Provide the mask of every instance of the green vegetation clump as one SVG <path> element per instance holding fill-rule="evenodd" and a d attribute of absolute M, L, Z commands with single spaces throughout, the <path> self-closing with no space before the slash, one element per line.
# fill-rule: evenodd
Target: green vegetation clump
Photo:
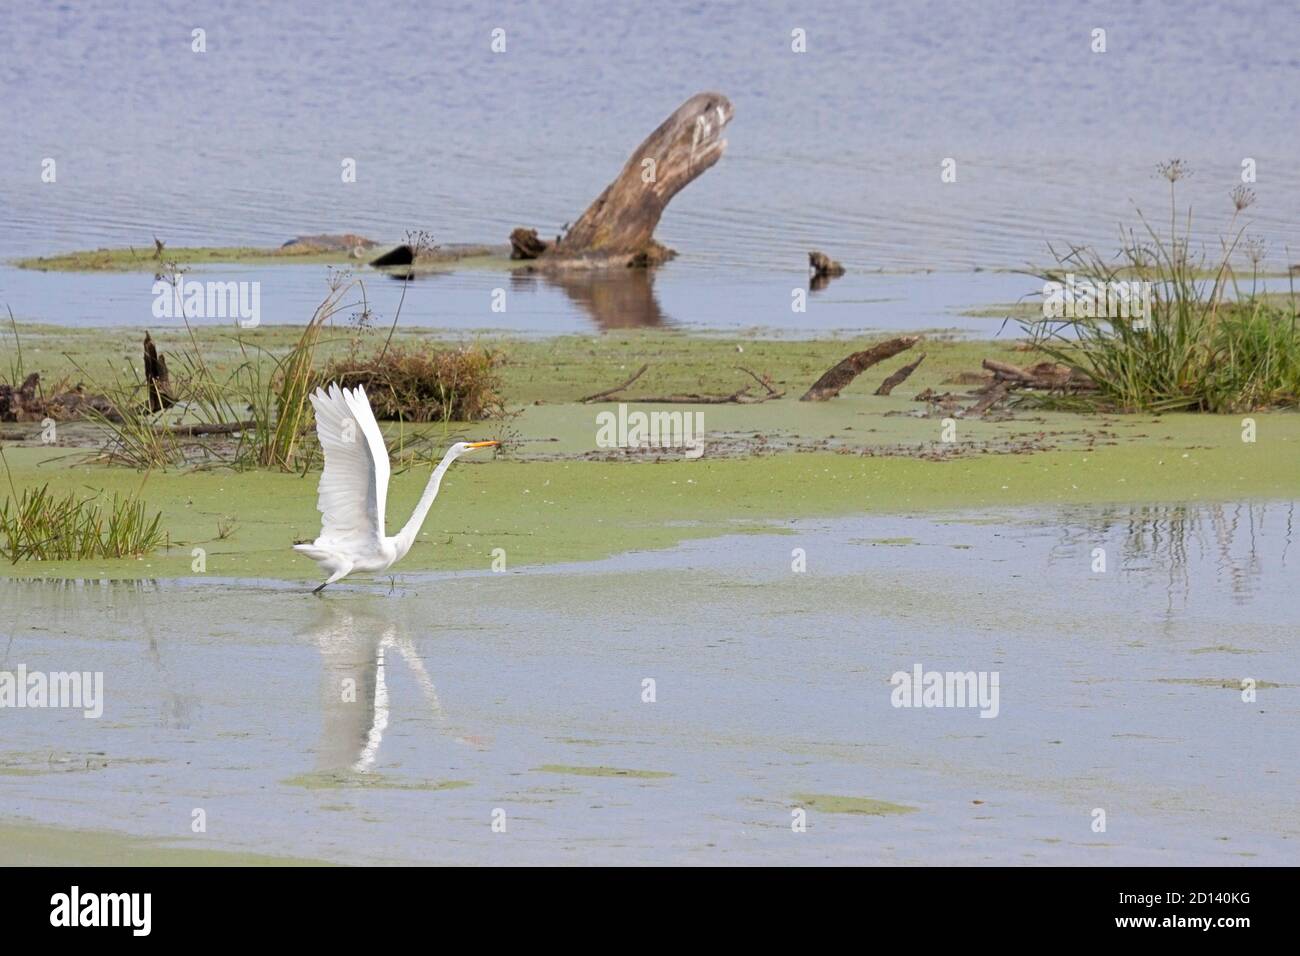
<path fill-rule="evenodd" d="M 165 250 L 167 259 L 185 263 L 187 266 L 236 263 L 251 264 L 344 264 L 356 261 L 355 257 L 346 252 L 325 250 L 306 244 L 273 248 L 249 247 L 181 247 Z M 140 272 L 157 271 L 163 261 L 158 248 L 132 248 L 84 250 L 49 256 L 19 258 L 13 263 L 17 268 L 51 272 Z"/>
<path fill-rule="evenodd" d="M 306 326 L 230 334 L 224 330 L 195 328 L 185 321 L 183 329 L 159 337 L 159 344 L 171 339 L 165 356 L 146 335 L 144 370 L 129 360 L 124 366 L 111 349 L 97 350 L 97 356 L 109 359 L 107 377 L 65 351 L 64 355 L 96 401 L 78 404 L 79 417 L 99 427 L 107 438 L 99 460 L 144 471 L 199 464 L 227 466 L 238 470 L 263 469 L 304 472 L 321 461 L 309 396 L 316 387 L 335 381 L 346 386 L 364 385 L 377 418 L 415 423 L 479 421 L 504 415 L 499 351 L 465 345 L 437 348 L 426 341 L 394 341 L 401 305 L 384 346 L 369 356 L 357 351 L 370 317 L 363 284 L 343 271 L 331 271 L 327 293 Z M 333 319 L 353 309 L 360 328 L 344 352 L 339 339 L 327 336 Z M 21 348 L 17 324 L 11 320 L 14 335 Z"/>
<path fill-rule="evenodd" d="M 665 771 L 658 771 L 616 768 L 603 766 L 577 766 L 553 764 L 547 764 L 536 768 L 537 772 L 583 776 L 606 777 L 624 777 L 642 779 L 661 779 L 671 777 L 675 775 Z"/>
<path fill-rule="evenodd" d="M 363 386 L 378 419 L 416 422 L 449 421 L 477 421 L 499 416 L 504 409 L 497 369 L 501 357 L 493 351 L 479 347 L 439 349 L 423 344 L 386 348 L 366 357 L 352 353 L 329 361 L 317 377 L 317 384 L 336 382 L 345 387 Z"/>
<path fill-rule="evenodd" d="M 808 794 L 796 794 L 794 799 L 801 804 L 822 812 L 882 816 L 895 815 L 916 812 L 918 808 L 870 798 L 849 796 Z"/>
<path fill-rule="evenodd" d="M 310 435 L 313 421 L 309 395 L 313 385 L 316 354 L 324 327 L 338 312 L 351 306 L 347 300 L 357 284 L 344 273 L 331 274 L 328 293 L 308 323 L 285 351 L 275 351 L 236 335 L 233 368 L 221 369 L 208 358 L 195 330 L 186 322 L 188 347 L 172 353 L 175 374 L 170 374 L 166 383 L 150 382 L 133 363 L 126 378 L 114 371 L 114 380 L 93 386 L 107 398 L 107 410 L 86 408 L 87 419 L 103 427 L 108 436 L 102 460 L 145 470 L 214 461 L 237 469 L 268 468 L 289 471 L 308 469 L 317 458 L 318 449 Z M 184 421 L 174 425 L 165 424 L 153 396 L 165 393 L 164 408 L 181 411 Z M 196 441 L 199 436 L 224 436 L 226 444 Z M 78 370 L 91 379 L 91 373 L 78 365 Z"/>
<path fill-rule="evenodd" d="M 109 506 L 105 509 L 97 498 L 80 498 L 73 492 L 60 497 L 50 492 L 48 484 L 36 489 L 27 489 L 17 499 L 6 498 L 0 506 L 0 553 L 14 563 L 23 560 L 76 560 L 133 557 L 155 551 L 166 538 L 160 528 L 161 512 L 149 518 L 142 502 L 131 497 L 114 496 Z"/>
<path fill-rule="evenodd" d="M 1189 173 L 1180 160 L 1160 165 L 1160 173 L 1170 182 L 1171 216 L 1167 239 L 1142 216 L 1142 235 L 1130 231 L 1124 240 L 1118 262 L 1108 261 L 1088 247 L 1072 248 L 1067 255 L 1057 255 L 1058 268 L 1044 277 L 1058 282 L 1064 273 L 1078 273 L 1098 283 L 1147 282 L 1149 314 L 1133 314 L 1131 310 L 1085 309 L 1086 314 L 1022 322 L 1037 346 L 1055 359 L 1083 370 L 1098 386 L 1098 396 L 1072 400 L 1076 404 L 1103 404 L 1123 410 L 1235 413 L 1296 406 L 1300 401 L 1300 346 L 1294 289 L 1288 302 L 1261 291 L 1258 282 L 1264 244 L 1255 237 L 1245 240 L 1245 250 L 1255 267 L 1247 288 L 1228 263 L 1243 239 L 1244 228 L 1222 243 L 1222 255 L 1216 264 L 1191 256 L 1191 213 L 1180 234 L 1174 184 Z M 1253 192 L 1240 186 L 1231 193 L 1235 210 L 1229 234 L 1239 214 L 1255 202 Z"/>

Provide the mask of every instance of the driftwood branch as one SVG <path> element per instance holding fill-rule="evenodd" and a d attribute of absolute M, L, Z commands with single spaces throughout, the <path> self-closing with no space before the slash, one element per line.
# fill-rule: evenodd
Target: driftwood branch
<path fill-rule="evenodd" d="M 166 426 L 155 427 L 156 432 L 182 437 L 231 434 L 254 429 L 257 423 L 253 420 L 240 422 Z"/>
<path fill-rule="evenodd" d="M 0 382 L 0 421 L 18 421 L 33 417 L 30 410 L 40 407 L 37 413 L 36 421 L 43 412 L 43 406 L 38 395 L 40 375 L 36 372 L 31 372 L 17 387 Z"/>
<path fill-rule="evenodd" d="M 1012 381 L 1027 384 L 1032 382 L 1032 376 L 1019 367 L 1006 363 L 990 359 L 984 359 L 981 364 L 987 370 L 993 372 L 995 379 Z"/>
<path fill-rule="evenodd" d="M 984 359 L 982 363 L 983 368 L 992 373 L 994 379 L 984 388 L 981 399 L 961 413 L 963 417 L 980 417 L 1006 398 L 1013 390 L 1022 389 L 1068 392 L 1095 391 L 1098 387 L 1093 380 L 1078 370 L 1052 362 L 1042 362 L 1028 369 L 992 359 Z"/>
<path fill-rule="evenodd" d="M 765 395 L 751 395 L 748 386 L 732 393 L 723 395 L 690 393 L 661 396 L 646 396 L 628 397 L 619 395 L 639 378 L 649 368 L 644 364 L 635 374 L 622 384 L 580 399 L 581 404 L 609 401 L 646 404 L 756 404 L 782 397 L 786 392 L 772 388 L 770 380 L 742 367 L 736 367 L 749 375 L 765 389 Z"/>
<path fill-rule="evenodd" d="M 33 372 L 17 387 L 0 383 L 0 422 L 41 422 L 47 417 L 59 421 L 84 417 L 88 409 L 99 415 L 112 421 L 122 421 L 121 414 L 106 396 L 87 394 L 81 385 L 47 396 L 41 387 L 39 373 Z"/>
<path fill-rule="evenodd" d="M 751 395 L 747 387 L 729 395 L 701 394 L 688 393 L 665 396 L 641 396 L 618 399 L 624 402 L 646 404 L 757 404 L 781 397 L 785 392 L 774 392 L 763 395 Z"/>
<path fill-rule="evenodd" d="M 511 250 L 510 258 L 516 260 L 523 260 L 536 259 L 548 250 L 550 244 L 540 239 L 536 230 L 519 227 L 512 231 L 510 236 Z"/>
<path fill-rule="evenodd" d="M 674 255 L 652 237 L 668 202 L 683 188 L 715 164 L 725 151 L 724 129 L 734 116 L 734 107 L 722 93 L 702 92 L 688 99 L 634 149 L 618 175 L 553 244 L 538 238 L 535 231 L 519 227 L 511 235 L 512 259 L 540 259 L 539 268 L 548 268 L 548 264 L 642 266 L 656 265 Z"/>
<path fill-rule="evenodd" d="M 579 399 L 580 403 L 587 404 L 599 401 L 624 390 L 636 381 L 649 368 L 648 364 L 643 364 L 639 370 L 623 383 L 615 387 Z"/>
<path fill-rule="evenodd" d="M 845 275 L 845 268 L 838 262 L 821 252 L 814 250 L 809 253 L 809 266 L 815 278 L 831 278 Z"/>
<path fill-rule="evenodd" d="M 783 391 L 779 392 L 773 388 L 769 377 L 765 376 L 761 377 L 749 369 L 742 366 L 737 366 L 737 369 L 747 374 L 766 390 L 769 396 L 775 396 L 784 395 Z"/>
<path fill-rule="evenodd" d="M 157 412 L 175 405 L 176 401 L 170 390 L 167 366 L 164 357 L 160 356 L 148 331 L 146 331 L 143 346 L 143 359 L 145 372 L 149 412 Z"/>
<path fill-rule="evenodd" d="M 866 369 L 911 347 L 920 340 L 920 336 L 904 336 L 885 341 L 871 348 L 851 354 L 822 375 L 802 397 L 800 401 L 825 401 L 834 397 Z"/>
<path fill-rule="evenodd" d="M 990 409 L 1005 398 L 1010 391 L 1012 386 L 1006 382 L 999 381 L 989 387 L 982 397 L 973 405 L 960 414 L 965 418 L 981 417 Z"/>
<path fill-rule="evenodd" d="M 1005 381 L 1024 387 L 1049 390 L 1084 391 L 1096 390 L 1097 386 L 1095 382 L 1082 372 L 1053 362 L 1042 362 L 1028 369 L 1023 369 L 1010 364 L 986 358 L 982 363 L 983 368 L 993 373 L 995 381 Z"/>
<path fill-rule="evenodd" d="M 894 388 L 906 380 L 916 369 L 926 357 L 926 353 L 922 353 L 915 361 L 899 369 L 886 378 L 873 394 L 881 396 L 888 396 Z"/>

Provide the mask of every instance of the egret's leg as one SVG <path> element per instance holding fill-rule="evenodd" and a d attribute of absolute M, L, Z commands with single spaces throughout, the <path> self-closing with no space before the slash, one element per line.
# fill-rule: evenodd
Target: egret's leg
<path fill-rule="evenodd" d="M 335 572 L 320 585 L 312 591 L 313 594 L 319 594 L 326 586 L 339 580 L 351 572 L 353 564 L 349 563 L 346 567 L 341 568 Z"/>

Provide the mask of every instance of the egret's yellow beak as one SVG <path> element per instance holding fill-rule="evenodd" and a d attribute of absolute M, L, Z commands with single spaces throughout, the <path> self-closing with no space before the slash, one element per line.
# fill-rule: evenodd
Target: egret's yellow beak
<path fill-rule="evenodd" d="M 500 445 L 500 441 L 485 441 L 469 443 L 469 449 L 476 449 L 488 447 L 495 447 Z"/>

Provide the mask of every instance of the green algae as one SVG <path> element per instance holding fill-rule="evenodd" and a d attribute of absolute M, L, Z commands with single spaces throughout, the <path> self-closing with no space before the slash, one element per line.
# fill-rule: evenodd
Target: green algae
<path fill-rule="evenodd" d="M 438 791 L 458 789 L 472 786 L 471 782 L 460 780 L 432 781 L 401 781 L 380 774 L 343 771 L 322 771 L 298 775 L 282 781 L 283 785 L 315 790 L 370 789 L 383 790 Z"/>
<path fill-rule="evenodd" d="M 16 268 L 44 271 L 73 272 L 152 272 L 173 261 L 183 266 L 238 264 L 338 264 L 363 265 L 393 247 L 381 244 L 364 249 L 364 258 L 355 257 L 350 251 L 323 249 L 308 242 L 276 247 L 165 247 L 159 257 L 147 243 L 138 248 L 104 248 L 72 251 L 48 256 L 32 256 L 16 259 L 12 263 Z M 530 263 L 508 259 L 508 245 L 469 244 L 434 248 L 423 253 L 420 261 L 413 266 L 393 267 L 384 271 L 419 273 L 441 271 L 449 267 L 506 271 L 529 267 Z"/>
<path fill-rule="evenodd" d="M 802 387 L 856 346 L 847 340 L 779 341 L 704 338 L 653 330 L 538 340 L 492 339 L 504 357 L 501 373 L 513 416 L 506 422 L 382 426 L 398 460 L 389 490 L 388 529 L 403 523 L 427 481 L 429 461 L 461 438 L 505 437 L 510 447 L 501 458 L 462 460 L 450 471 L 417 544 L 394 571 L 490 570 L 495 549 L 505 549 L 507 569 L 608 557 L 629 550 L 671 547 L 683 541 L 733 533 L 774 532 L 777 523 L 803 518 L 1088 504 L 1294 499 L 1300 456 L 1300 415 L 1283 411 L 1254 414 L 1256 442 L 1242 442 L 1242 417 L 1193 414 L 1153 416 L 1020 412 L 1010 421 L 957 421 L 955 442 L 940 441 L 941 417 L 915 417 L 914 390 L 946 387 L 943 381 L 989 354 L 1024 363 L 1011 343 L 927 341 L 927 362 L 889 398 L 870 394 L 893 363 L 871 370 L 830 403 L 799 403 Z M 148 473 L 90 463 L 88 454 L 106 439 L 96 425 L 60 422 L 58 446 L 41 445 L 39 423 L 6 424 L 5 462 L 17 490 L 49 483 L 51 492 L 138 494 L 150 510 L 161 510 L 168 543 L 161 552 L 135 559 L 4 563 L 0 576 L 111 578 L 224 577 L 312 580 L 319 574 L 313 562 L 291 551 L 292 542 L 315 538 L 320 527 L 315 501 L 319 472 L 297 474 L 205 468 Z M 578 404 L 577 399 L 624 380 L 643 363 L 651 366 L 631 391 L 637 394 L 734 389 L 750 383 L 737 364 L 769 375 L 787 395 L 761 404 L 702 406 L 706 453 L 698 460 L 598 448 L 596 415 L 615 406 Z M 24 361 L 51 381 L 76 370 L 139 360 L 138 331 L 22 325 Z M 195 329 L 205 360 L 217 371 L 247 360 L 248 352 L 227 329 Z M 246 334 L 270 352 L 289 348 L 302 329 L 269 325 Z M 186 333 L 172 329 L 153 336 L 164 351 L 186 347 Z M 425 331 L 399 330 L 394 341 L 454 343 Z M 347 348 L 352 336 L 341 330 L 322 344 L 322 356 Z"/>
<path fill-rule="evenodd" d="M 881 816 L 905 814 L 915 812 L 919 808 L 870 798 L 835 795 L 808 794 L 795 794 L 794 798 L 799 804 L 822 812 Z"/>
<path fill-rule="evenodd" d="M 231 264 L 300 264 L 361 263 L 348 252 L 336 252 L 293 247 L 188 247 L 164 248 L 160 258 L 153 248 L 137 248 L 82 250 L 49 256 L 27 257 L 13 261 L 13 265 L 20 269 L 65 272 L 155 272 L 165 268 L 167 263 L 175 262 L 184 266 Z"/>
<path fill-rule="evenodd" d="M 876 337 L 775 340 L 741 336 L 696 336 L 665 329 L 628 329 L 594 335 L 570 334 L 543 338 L 477 331 L 472 332 L 400 327 L 394 333 L 393 344 L 451 347 L 473 342 L 492 346 L 503 358 L 501 372 L 508 399 L 519 406 L 572 402 L 625 381 L 643 364 L 649 366 L 628 396 L 710 391 L 729 393 L 755 383 L 738 365 L 771 377 L 777 388 L 786 388 L 792 404 L 823 371 Z M 47 385 L 67 376 L 79 379 L 103 373 L 107 380 L 124 362 L 141 363 L 142 329 L 127 327 L 82 328 L 21 321 L 16 325 L 27 371 L 39 371 Z M 267 354 L 288 352 L 302 335 L 302 325 L 265 324 L 242 332 L 232 326 L 201 325 L 188 330 L 178 322 L 159 320 L 148 329 L 161 354 L 177 353 L 198 346 L 206 363 L 218 377 L 251 360 L 271 364 Z M 912 403 L 898 399 L 927 387 L 945 391 L 944 380 L 963 372 L 979 371 L 982 357 L 1024 361 L 1011 341 L 986 342 L 934 339 L 871 370 L 842 395 L 870 394 L 882 378 L 922 348 L 928 356 L 896 396 L 872 404 L 905 409 Z M 389 331 L 363 333 L 344 325 L 326 328 L 316 356 L 322 362 L 345 353 L 355 341 L 381 347 Z M 7 322 L 0 329 L 0 342 L 7 351 L 14 337 Z"/>
<path fill-rule="evenodd" d="M 318 866 L 331 864 L 319 860 L 213 849 L 196 845 L 196 841 L 167 838 L 143 838 L 101 830 L 75 830 L 30 823 L 0 822 L 0 866 L 264 866 Z"/>
<path fill-rule="evenodd" d="M 0 753 L 0 776 L 38 776 L 56 773 L 77 773 L 101 771 L 111 767 L 142 766 L 165 763 L 162 758 L 136 757 L 110 757 L 103 753 L 66 753 L 46 750 L 39 752 L 29 752 L 25 753 L 9 752 Z"/>
<path fill-rule="evenodd" d="M 1210 688 L 1221 688 L 1239 691 L 1243 690 L 1243 678 L 1157 678 L 1154 682 L 1168 684 L 1194 686 Z M 1275 689 L 1292 685 L 1271 682 L 1263 680 L 1255 680 L 1253 685 L 1254 689 Z"/>
<path fill-rule="evenodd" d="M 540 772 L 569 775 L 597 777 L 622 777 L 642 779 L 659 779 L 673 777 L 673 773 L 662 771 L 657 771 L 615 768 L 603 766 L 576 766 L 553 764 L 548 764 L 535 768 L 533 772 Z"/>
<path fill-rule="evenodd" d="M 1300 446 L 1299 436 L 1278 441 L 1268 453 L 1255 446 L 1199 448 L 1185 459 L 1161 446 L 1135 443 L 1088 450 L 1056 450 L 1027 455 L 974 455 L 947 461 L 826 453 L 635 463 L 560 460 L 460 462 L 450 471 L 420 538 L 396 571 L 491 569 L 494 549 L 505 549 L 507 568 L 597 559 L 635 549 L 668 548 L 686 540 L 738 533 L 768 532 L 775 521 L 854 514 L 889 514 L 1042 505 L 1281 499 L 1294 497 Z M 161 510 L 170 544 L 160 553 L 133 559 L 0 564 L 0 575 L 85 578 L 242 577 L 306 580 L 318 576 L 314 563 L 290 550 L 293 542 L 316 537 L 320 526 L 315 506 L 317 475 L 199 470 L 141 475 L 125 469 L 79 463 L 80 452 L 22 447 L 3 451 L 17 488 L 48 481 L 53 492 L 90 488 L 141 495 L 151 509 Z M 413 469 L 393 476 L 389 494 L 389 528 L 405 520 L 426 483 L 427 469 Z M 239 526 L 228 538 L 218 538 L 217 519 L 233 516 Z"/>

